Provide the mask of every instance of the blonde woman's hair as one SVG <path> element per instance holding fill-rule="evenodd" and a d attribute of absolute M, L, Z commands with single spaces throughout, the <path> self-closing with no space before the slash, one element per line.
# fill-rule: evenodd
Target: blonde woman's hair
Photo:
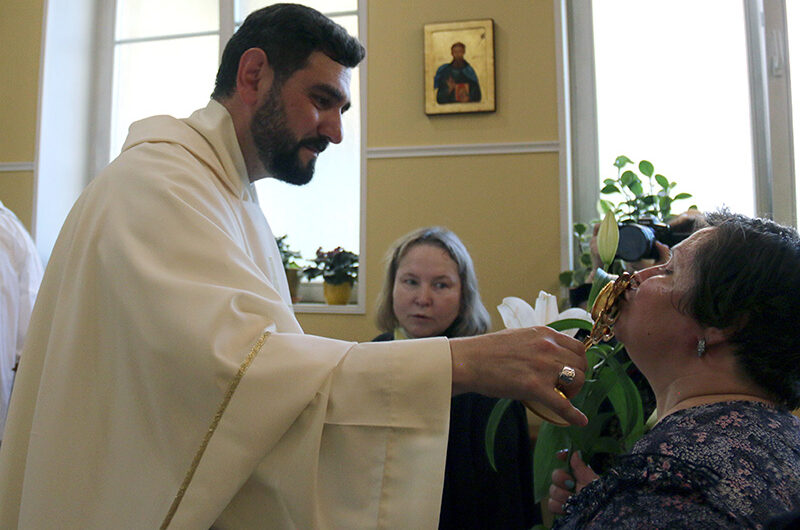
<path fill-rule="evenodd" d="M 450 337 L 471 336 L 485 333 L 489 330 L 491 323 L 489 314 L 481 300 L 473 262 L 465 246 L 453 232 L 443 227 L 434 226 L 418 229 L 402 237 L 393 243 L 385 258 L 386 272 L 382 290 L 378 297 L 376 323 L 379 329 L 384 332 L 393 331 L 399 324 L 393 310 L 393 289 L 398 267 L 400 261 L 412 247 L 423 244 L 432 245 L 443 249 L 456 264 L 461 284 L 460 306 L 458 316 L 443 335 Z"/>

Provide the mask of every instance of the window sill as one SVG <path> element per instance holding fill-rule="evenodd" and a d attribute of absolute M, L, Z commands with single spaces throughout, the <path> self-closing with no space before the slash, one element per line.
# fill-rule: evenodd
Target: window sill
<path fill-rule="evenodd" d="M 317 313 L 340 314 L 364 314 L 364 304 L 358 302 L 359 296 L 359 285 L 357 281 L 354 286 L 348 303 L 344 305 L 329 305 L 325 302 L 323 292 L 323 282 L 319 281 L 307 282 L 301 281 L 298 287 L 298 295 L 299 301 L 293 304 L 294 311 L 297 313 Z"/>

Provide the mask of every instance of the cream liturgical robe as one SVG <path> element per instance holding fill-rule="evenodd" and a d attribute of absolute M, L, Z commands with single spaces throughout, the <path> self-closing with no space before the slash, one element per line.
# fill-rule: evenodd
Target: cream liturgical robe
<path fill-rule="evenodd" d="M 56 244 L 37 301 L 12 400 L 5 438 L 0 449 L 0 527 L 5 528 L 313 528 L 435 528 L 438 520 L 446 450 L 451 380 L 451 359 L 446 339 L 358 344 L 304 335 L 288 304 L 289 293 L 274 239 L 253 194 L 228 112 L 214 101 L 184 121 L 161 115 L 133 124 L 121 156 L 90 184 L 72 210 Z"/>
<path fill-rule="evenodd" d="M 28 328 L 30 316 L 43 274 L 43 267 L 34 243 L 27 231 L 15 214 L 0 201 L 0 439 L 2 437 L 8 405 L 14 378 L 14 368 L 19 358 Z"/>

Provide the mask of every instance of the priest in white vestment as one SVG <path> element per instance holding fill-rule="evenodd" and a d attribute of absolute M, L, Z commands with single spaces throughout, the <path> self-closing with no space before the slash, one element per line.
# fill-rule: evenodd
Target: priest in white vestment
<path fill-rule="evenodd" d="M 27 331 L 32 310 L 43 275 L 43 266 L 37 250 L 29 233 L 14 213 L 0 201 L 0 439 L 1 441 L 15 372 Z"/>
<path fill-rule="evenodd" d="M 160 115 L 133 124 L 121 155 L 93 180 L 71 210 L 55 246 L 35 308 L 0 453 L 0 528 L 59 528 L 436 528 L 441 495 L 451 394 L 464 391 L 543 401 L 578 425 L 586 419 L 552 389 L 564 364 L 576 368 L 577 377 L 564 391 L 573 396 L 582 384 L 585 364 L 580 343 L 545 329 L 516 330 L 467 339 L 358 344 L 304 335 L 293 314 L 287 284 L 273 236 L 257 202 L 252 181 L 269 175 L 299 184 L 312 178 L 314 160 L 328 144 L 341 142 L 340 114 L 349 106 L 350 69 L 363 58 L 363 47 L 314 10 L 291 5 L 266 8 L 251 15 L 226 47 L 212 102 L 185 120 Z"/>

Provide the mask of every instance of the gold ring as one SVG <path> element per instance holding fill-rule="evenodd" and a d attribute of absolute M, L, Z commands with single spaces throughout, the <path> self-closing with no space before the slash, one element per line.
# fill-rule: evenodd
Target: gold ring
<path fill-rule="evenodd" d="M 569 385 L 574 381 L 576 373 L 575 369 L 569 366 L 564 366 L 558 376 L 559 381 L 565 384 Z"/>

